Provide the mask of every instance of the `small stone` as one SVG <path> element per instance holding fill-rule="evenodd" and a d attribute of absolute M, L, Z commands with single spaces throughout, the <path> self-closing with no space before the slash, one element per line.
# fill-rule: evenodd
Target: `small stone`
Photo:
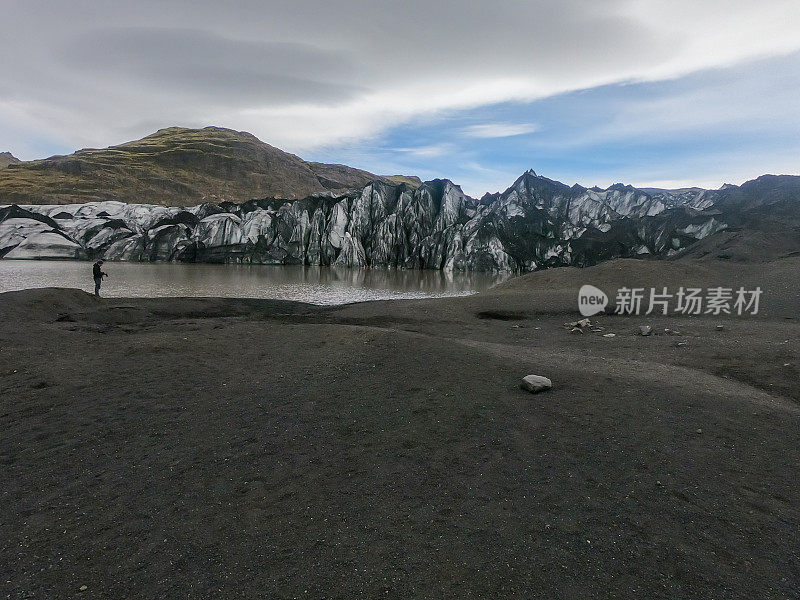
<path fill-rule="evenodd" d="M 583 330 L 581 328 L 577 327 L 573 327 L 569 332 L 574 334 L 576 333 L 580 334 L 583 334 Z"/>
<path fill-rule="evenodd" d="M 702 434 L 703 432 L 701 428 L 698 428 L 696 431 L 697 434 Z"/>
<path fill-rule="evenodd" d="M 577 321 L 564 323 L 564 327 L 572 329 L 577 328 L 591 327 L 592 324 L 588 318 Z"/>
<path fill-rule="evenodd" d="M 552 389 L 552 383 L 550 379 L 546 377 L 537 375 L 528 375 L 523 378 L 520 384 L 521 388 L 532 393 L 536 393 L 547 390 Z"/>
<path fill-rule="evenodd" d="M 616 334 L 614 333 L 606 333 L 608 334 L 604 334 L 603 337 L 611 338 L 616 336 Z"/>
<path fill-rule="evenodd" d="M 88 588 L 88 586 L 86 585 L 82 585 L 79 589 L 80 592 L 86 591 Z"/>
<path fill-rule="evenodd" d="M 652 331 L 652 327 L 648 325 L 643 325 L 638 327 L 641 335 L 643 336 L 647 336 L 651 335 Z"/>
<path fill-rule="evenodd" d="M 720 331 L 723 330 L 724 330 L 724 325 L 719 324 L 717 325 L 716 326 L 716 330 Z"/>

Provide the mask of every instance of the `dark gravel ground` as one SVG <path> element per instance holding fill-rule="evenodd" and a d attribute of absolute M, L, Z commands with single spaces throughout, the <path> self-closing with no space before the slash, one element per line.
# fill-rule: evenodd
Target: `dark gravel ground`
<path fill-rule="evenodd" d="M 796 261 L 753 267 L 617 261 L 588 270 L 564 269 L 521 277 L 485 294 L 459 299 L 372 303 L 325 309 L 292 303 L 206 299 L 97 300 L 77 290 L 38 290 L 0 295 L 0 598 L 792 598 L 800 596 L 800 409 Z M 562 323 L 576 319 L 575 296 L 581 282 L 612 288 L 632 279 L 644 286 L 757 282 L 768 291 L 760 317 L 597 317 L 601 330 L 571 335 Z M 554 390 L 533 396 L 519 389 L 519 379 L 529 373 L 549 376 Z M 648 323 L 661 335 L 638 336 L 638 325 Z"/>

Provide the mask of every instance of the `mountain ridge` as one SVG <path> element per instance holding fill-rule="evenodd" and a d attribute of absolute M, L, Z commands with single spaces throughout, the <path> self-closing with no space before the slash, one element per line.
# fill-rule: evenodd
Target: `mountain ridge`
<path fill-rule="evenodd" d="M 759 262 L 800 254 L 800 176 L 763 176 L 742 185 L 713 190 L 694 189 L 648 193 L 631 186 L 615 185 L 605 189 L 570 186 L 527 171 L 504 191 L 475 200 L 448 179 L 431 180 L 418 187 L 376 180 L 361 188 L 313 194 L 301 199 L 264 198 L 241 202 L 207 202 L 188 207 L 98 202 L 64 205 L 0 205 L 0 258 L 105 258 L 109 260 L 213 262 L 425 269 L 524 272 L 559 266 L 588 266 L 619 257 L 691 258 Z"/>
<path fill-rule="evenodd" d="M 219 127 L 196 129 L 168 127 L 140 139 L 101 149 L 87 148 L 68 154 L 31 161 L 9 161 L 8 167 L 0 171 L 0 203 L 53 204 L 105 201 L 139 202 L 165 206 L 190 204 L 208 201 L 241 201 L 268 196 L 298 198 L 317 193 L 361 187 L 372 181 L 392 182 L 397 176 L 385 177 L 344 165 L 310 162 L 263 142 L 252 134 Z M 405 177 L 413 185 L 415 177 Z"/>
<path fill-rule="evenodd" d="M 474 199 L 448 178 L 423 182 L 408 176 L 382 177 L 344 165 L 309 162 L 259 141 L 253 134 L 213 127 L 204 129 L 166 128 L 139 140 L 103 149 L 90 149 L 31 163 L 12 163 L 0 173 L 0 221 L 0 258 L 105 258 L 110 260 L 223 262 L 319 265 L 526 272 L 556 266 L 587 266 L 618 257 L 654 257 L 759 261 L 800 253 L 800 176 L 764 175 L 737 186 L 727 184 L 716 190 L 641 188 L 619 183 L 604 188 L 564 184 L 528 169 L 504 191 Z"/>

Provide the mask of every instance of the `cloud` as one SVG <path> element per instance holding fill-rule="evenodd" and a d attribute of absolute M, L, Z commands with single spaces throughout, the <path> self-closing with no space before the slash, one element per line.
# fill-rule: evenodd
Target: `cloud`
<path fill-rule="evenodd" d="M 271 105 L 301 101 L 327 105 L 352 98 L 366 92 L 361 86 L 347 83 L 356 67 L 347 56 L 330 49 L 324 50 L 309 43 L 239 40 L 222 37 L 212 32 L 198 30 L 139 27 L 102 30 L 69 41 L 59 52 L 57 59 L 59 65 L 84 77 L 128 87 L 134 84 L 160 90 L 161 94 L 172 94 L 214 104 Z"/>
<path fill-rule="evenodd" d="M 462 134 L 468 137 L 483 138 L 496 138 L 509 137 L 526 134 L 538 131 L 541 127 L 532 123 L 521 123 L 517 124 L 507 123 L 489 123 L 469 126 L 463 129 Z"/>
<path fill-rule="evenodd" d="M 796 115 L 796 91 L 800 85 L 800 52 L 792 55 L 747 62 L 729 68 L 708 70 L 677 79 L 603 86 L 524 103 L 506 103 L 448 112 L 435 118 L 424 118 L 386 131 L 376 143 L 335 146 L 315 155 L 315 160 L 331 161 L 350 148 L 362 148 L 361 154 L 350 154 L 355 165 L 377 173 L 385 165 L 393 165 L 392 170 L 451 178 L 472 196 L 506 188 L 521 172 L 531 167 L 543 175 L 572 184 L 608 186 L 618 181 L 642 186 L 679 187 L 690 185 L 715 188 L 725 182 L 740 183 L 764 173 L 798 173 L 800 150 L 800 127 Z M 470 138 L 463 135 L 464 128 L 487 123 L 542 123 L 541 129 L 534 135 L 493 138 Z M 453 152 L 444 156 L 419 158 L 392 149 L 444 144 L 452 144 Z"/>
<path fill-rule="evenodd" d="M 4 37 L 4 64 L 0 87 L 0 149 L 33 148 L 30 139 L 49 140 L 51 147 L 105 146 L 150 133 L 155 127 L 220 125 L 247 130 L 270 143 L 301 154 L 332 145 L 361 144 L 404 124 L 497 103 L 528 101 L 613 83 L 666 80 L 711 67 L 727 67 L 752 59 L 800 50 L 800 3 L 795 0 L 605 0 L 512 0 L 374 1 L 280 0 L 227 3 L 208 0 L 117 2 L 37 0 L 0 0 Z M 488 139 L 489 128 L 473 130 L 483 139 Z M 491 117 L 485 124 L 503 124 Z"/>
<path fill-rule="evenodd" d="M 399 152 L 406 153 L 414 157 L 425 158 L 440 157 L 449 154 L 453 149 L 451 144 L 434 144 L 433 145 L 405 148 L 395 148 L 394 151 Z"/>

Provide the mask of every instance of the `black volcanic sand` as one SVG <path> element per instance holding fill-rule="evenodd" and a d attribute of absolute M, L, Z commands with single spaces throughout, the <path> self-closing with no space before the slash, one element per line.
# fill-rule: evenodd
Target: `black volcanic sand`
<path fill-rule="evenodd" d="M 798 389 L 800 258 L 759 265 L 617 261 L 589 269 L 560 269 L 527 275 L 478 296 L 440 300 L 366 303 L 333 308 L 274 301 L 199 299 L 96 299 L 78 290 L 52 289 L 0 294 L 0 597 L 5 598 L 748 598 L 787 598 L 800 596 L 800 393 Z M 575 296 L 582 282 L 602 287 L 760 284 L 765 290 L 761 315 L 742 317 L 597 317 L 603 332 L 569 333 L 562 323 L 576 319 Z M 554 390 L 533 396 L 518 387 L 522 375 L 548 375 Z M 652 324 L 659 335 L 639 336 L 640 324 Z"/>

